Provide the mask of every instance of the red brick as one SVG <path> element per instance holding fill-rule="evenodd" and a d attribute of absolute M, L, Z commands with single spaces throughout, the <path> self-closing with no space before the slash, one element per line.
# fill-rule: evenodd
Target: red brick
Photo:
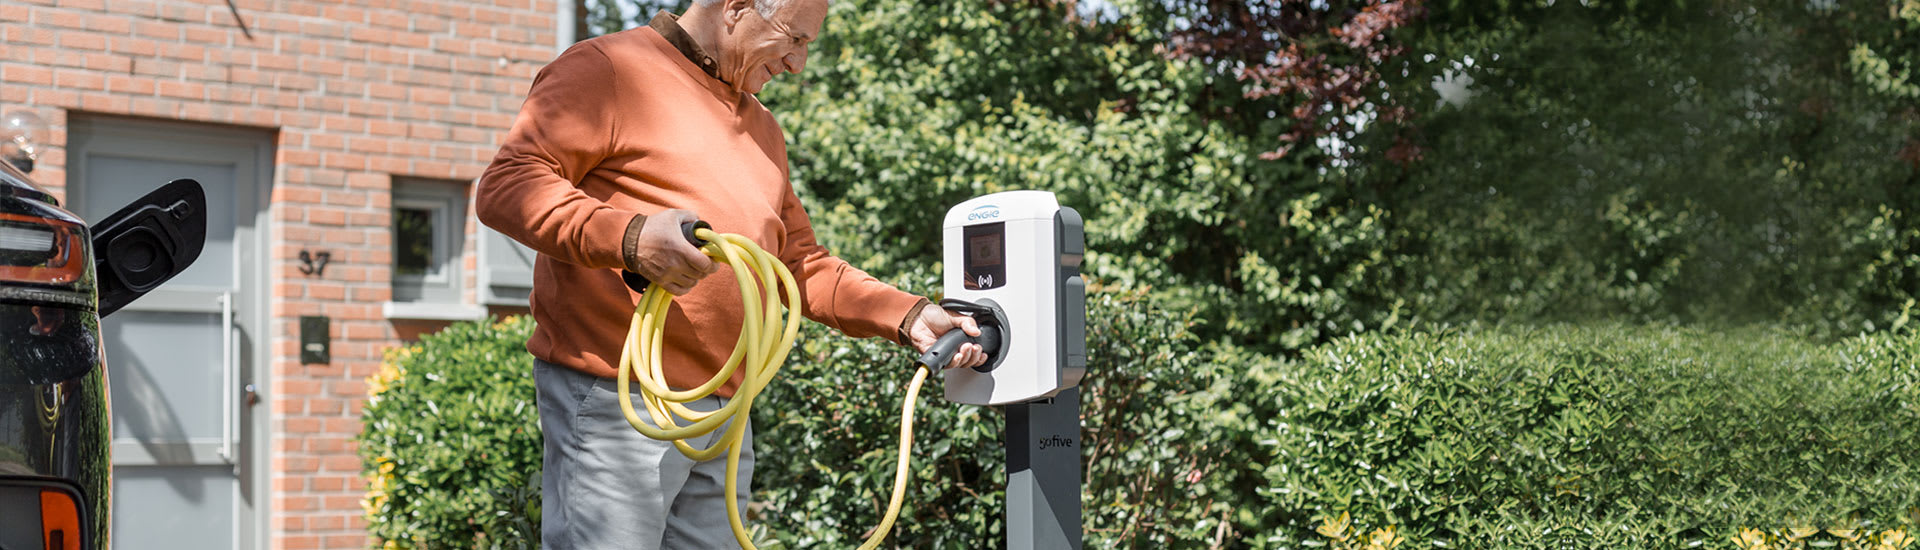
<path fill-rule="evenodd" d="M 322 548 L 321 539 L 318 535 L 290 535 L 278 538 L 276 546 L 288 550 L 310 550 Z M 293 508 L 289 506 L 280 506 L 281 510 L 309 510 L 317 507 L 317 499 L 307 498 L 307 500 L 313 500 L 312 504 L 301 503 L 304 508 Z"/>
<path fill-rule="evenodd" d="M 134 34 L 141 37 L 160 40 L 177 40 L 183 32 L 180 25 L 153 20 L 141 19 L 133 22 Z"/>
<path fill-rule="evenodd" d="M 344 403 L 341 399 L 325 398 L 314 398 L 308 400 L 307 406 L 309 414 L 324 415 L 331 415 L 340 414 L 344 408 Z"/>
<path fill-rule="evenodd" d="M 321 419 L 309 417 L 295 417 L 284 419 L 281 424 L 281 430 L 290 434 L 302 434 L 321 433 L 323 425 Z"/>
<path fill-rule="evenodd" d="M 154 93 L 156 89 L 155 82 L 151 78 L 115 75 L 106 78 L 107 90 L 115 93 L 128 94 L 149 95 Z"/>
<path fill-rule="evenodd" d="M 335 380 L 330 385 L 331 395 L 349 398 L 357 398 L 366 396 L 366 389 L 364 381 L 357 379 L 349 380 Z M 329 431 L 340 431 L 335 428 L 344 428 L 347 432 L 355 433 L 359 431 L 358 418 L 352 419 L 338 419 L 351 422 L 350 426 L 345 424 L 339 426 L 329 425 Z M 379 356 L 376 352 L 362 355 L 373 356 Z M 376 351 L 380 348 L 375 347 L 369 350 Z"/>
<path fill-rule="evenodd" d="M 321 459 L 312 456 L 290 455 L 274 459 L 277 463 L 276 469 L 285 473 L 296 474 L 315 474 L 321 472 Z"/>
<path fill-rule="evenodd" d="M 130 72 L 132 60 L 127 56 L 102 53 L 89 53 L 84 56 L 83 67 L 89 70 L 120 74 Z"/>
<path fill-rule="evenodd" d="M 117 35 L 123 35 L 131 32 L 133 20 L 129 17 L 94 14 L 85 18 L 85 29 Z"/>
<path fill-rule="evenodd" d="M 304 491 L 307 479 L 306 477 L 281 476 L 276 476 L 273 480 L 271 486 L 273 491 L 277 493 L 288 493 Z"/>
<path fill-rule="evenodd" d="M 55 45 L 57 38 L 56 32 L 50 28 L 31 28 L 13 27 L 8 36 L 10 42 L 22 44 L 29 44 L 51 46 Z"/>
<path fill-rule="evenodd" d="M 136 56 L 132 61 L 132 73 L 138 75 L 173 78 L 180 76 L 180 63 L 173 61 L 154 59 L 148 59 Z"/>
<path fill-rule="evenodd" d="M 307 297 L 311 299 L 322 300 L 341 300 L 345 298 L 345 286 L 335 283 L 316 282 L 306 285 Z"/>
<path fill-rule="evenodd" d="M 79 29 L 84 27 L 84 19 L 80 14 L 75 12 L 48 8 L 36 8 L 32 10 L 31 21 L 34 26 L 45 28 L 56 28 Z M 28 7 L 23 5 L 8 6 L 0 14 L 6 21 L 28 21 Z"/>
<path fill-rule="evenodd" d="M 60 89 L 41 89 L 32 91 L 28 101 L 46 106 L 58 107 L 71 109 L 78 108 L 79 93 L 73 91 Z"/>
<path fill-rule="evenodd" d="M 282 531 L 304 531 L 307 527 L 306 518 L 301 516 L 287 515 L 279 515 L 274 522 Z"/>
<path fill-rule="evenodd" d="M 332 472 L 360 472 L 362 465 L 360 459 L 354 456 L 329 456 L 321 459 L 321 471 Z M 356 422 L 356 433 L 357 431 L 357 420 Z"/>
<path fill-rule="evenodd" d="M 330 208 L 310 208 L 306 213 L 307 222 L 319 225 L 327 225 L 340 226 L 346 224 L 346 212 L 342 210 Z"/>
<path fill-rule="evenodd" d="M 54 72 L 54 85 L 67 88 L 76 88 L 84 90 L 106 90 L 105 78 L 96 72 L 91 71 L 62 69 Z"/>
<path fill-rule="evenodd" d="M 310 529 L 316 531 L 337 531 L 343 529 L 346 523 L 344 516 L 332 515 L 323 515 L 309 518 L 308 524 Z M 336 544 L 334 537 L 328 537 L 323 544 L 328 548 L 353 548 L 362 547 L 359 545 L 350 545 Z"/>
<path fill-rule="evenodd" d="M 97 112 L 124 112 L 128 110 L 129 101 L 126 97 L 103 94 L 88 94 L 81 97 L 81 109 Z"/>
<path fill-rule="evenodd" d="M 390 288 L 386 287 L 365 287 L 351 289 L 351 297 L 352 301 L 361 302 L 384 302 L 392 300 L 392 296 Z"/>
<path fill-rule="evenodd" d="M 10 87 L 17 86 L 21 87 L 30 86 L 51 86 L 54 81 L 54 72 L 50 69 L 39 67 L 15 64 L 7 64 L 0 67 L 0 80 L 4 80 Z"/>
<path fill-rule="evenodd" d="M 205 45 L 190 43 L 160 43 L 159 48 L 161 56 L 182 61 L 199 62 L 206 60 L 209 49 Z M 224 45 L 219 46 L 224 50 Z"/>

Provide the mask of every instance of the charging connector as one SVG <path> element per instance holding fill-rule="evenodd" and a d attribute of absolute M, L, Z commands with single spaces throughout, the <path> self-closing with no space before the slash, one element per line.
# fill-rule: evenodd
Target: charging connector
<path fill-rule="evenodd" d="M 1003 309 L 991 300 L 982 300 L 978 303 L 954 299 L 945 299 L 940 302 L 940 306 L 950 311 L 973 317 L 980 330 L 980 336 L 973 337 L 958 329 L 949 331 L 937 340 L 920 356 L 918 363 L 934 370 L 944 369 L 953 359 L 961 345 L 971 342 L 980 345 L 987 358 L 986 362 L 974 368 L 978 372 L 988 372 L 999 366 L 1003 359 L 1002 352 L 1009 335 L 1007 318 Z"/>

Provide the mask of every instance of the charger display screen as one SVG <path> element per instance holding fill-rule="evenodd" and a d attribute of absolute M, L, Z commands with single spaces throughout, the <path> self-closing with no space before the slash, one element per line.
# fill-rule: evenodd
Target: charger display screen
<path fill-rule="evenodd" d="M 1004 222 L 966 226 L 963 229 L 964 251 L 964 288 L 971 290 L 983 290 L 1001 287 L 1006 284 L 1005 255 L 1005 239 Z"/>

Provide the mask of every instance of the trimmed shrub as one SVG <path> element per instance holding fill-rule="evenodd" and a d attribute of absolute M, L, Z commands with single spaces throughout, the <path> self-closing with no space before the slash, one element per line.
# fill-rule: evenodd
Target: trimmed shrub
<path fill-rule="evenodd" d="M 1249 405 L 1264 424 L 1254 435 L 1262 505 L 1259 520 L 1246 526 L 1252 548 L 1280 548 L 1337 543 L 1387 528 L 1413 546 L 1536 548 L 1589 539 L 1596 546 L 1747 548 L 1734 542 L 1744 529 L 1806 531 L 1796 541 L 1838 543 L 1880 533 L 1913 534 L 1920 497 L 1920 394 L 1915 388 L 1920 340 L 1911 335 L 1868 335 L 1833 346 L 1811 345 L 1803 335 L 1753 328 L 1719 330 L 1602 325 L 1353 336 L 1311 350 L 1298 362 L 1256 365 L 1249 382 L 1270 389 Z"/>
<path fill-rule="evenodd" d="M 542 449 L 532 374 L 532 358 L 523 348 L 534 325 L 531 317 L 513 317 L 497 322 L 457 323 L 409 347 L 391 350 L 378 373 L 368 379 L 370 398 L 362 413 L 364 429 L 357 439 L 368 482 L 368 493 L 362 503 L 369 517 L 368 534 L 385 540 L 386 548 L 534 548 L 539 546 L 539 485 Z"/>

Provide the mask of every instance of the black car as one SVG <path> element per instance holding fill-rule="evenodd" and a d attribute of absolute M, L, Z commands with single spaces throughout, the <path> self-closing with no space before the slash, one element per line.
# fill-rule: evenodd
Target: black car
<path fill-rule="evenodd" d="M 0 162 L 0 550 L 65 550 L 107 548 L 111 481 L 109 446 L 111 433 L 106 361 L 102 354 L 100 320 L 183 270 L 198 256 L 205 234 L 205 200 L 199 185 L 190 179 L 171 182 L 92 226 L 59 205 L 56 199 L 9 163 Z"/>

